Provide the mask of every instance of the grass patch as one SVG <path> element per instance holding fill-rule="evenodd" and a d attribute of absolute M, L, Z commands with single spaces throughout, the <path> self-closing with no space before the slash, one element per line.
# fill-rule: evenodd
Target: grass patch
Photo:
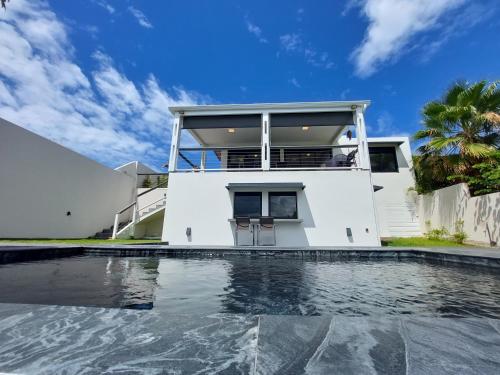
<path fill-rule="evenodd" d="M 451 240 L 441 239 L 429 239 L 425 237 L 410 237 L 408 238 L 390 238 L 382 240 L 382 246 L 397 247 L 465 247 L 463 246 L 472 247 L 469 245 L 460 244 Z"/>
<path fill-rule="evenodd" d="M 24 244 L 36 245 L 53 244 L 78 245 L 96 245 L 129 244 L 136 244 L 159 243 L 160 240 L 131 239 L 118 239 L 114 240 L 108 239 L 0 239 L 0 245 L 6 245 L 13 244 L 17 245 Z"/>

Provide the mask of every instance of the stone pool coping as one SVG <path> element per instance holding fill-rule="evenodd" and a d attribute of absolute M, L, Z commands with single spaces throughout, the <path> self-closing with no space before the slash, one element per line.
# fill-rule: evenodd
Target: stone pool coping
<path fill-rule="evenodd" d="M 0 245 L 0 263 L 8 263 L 12 262 L 79 255 L 136 256 L 205 256 L 220 257 L 234 255 L 284 257 L 282 256 L 316 259 L 416 259 L 423 259 L 488 266 L 500 267 L 500 248 L 432 248 L 410 247 L 310 247 L 306 248 L 284 247 L 245 247 L 223 246 L 181 246 L 145 244 L 141 245 L 94 245 L 90 246 L 72 245 Z"/>
<path fill-rule="evenodd" d="M 498 374 L 500 367 L 500 320 L 485 318 L 442 318 L 417 316 L 389 316 L 350 317 L 330 315 L 318 316 L 216 314 L 204 315 L 171 315 L 157 309 L 144 311 L 122 309 L 44 305 L 8 304 L 0 303 L 0 372 L 21 374 L 118 373 L 151 374 L 182 373 L 266 374 L 405 374 Z"/>

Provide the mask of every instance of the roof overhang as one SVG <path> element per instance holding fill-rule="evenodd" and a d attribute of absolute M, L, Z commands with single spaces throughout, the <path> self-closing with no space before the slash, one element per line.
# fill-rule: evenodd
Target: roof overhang
<path fill-rule="evenodd" d="M 230 191 L 240 191 L 259 190 L 263 190 L 294 191 L 302 190 L 306 187 L 303 183 L 297 182 L 285 182 L 281 183 L 277 182 L 264 182 L 262 183 L 227 183 L 226 188 Z"/>
<path fill-rule="evenodd" d="M 361 100 L 357 101 L 337 101 L 315 102 L 270 103 L 240 104 L 210 105 L 182 106 L 173 106 L 168 108 L 172 114 L 180 114 L 192 116 L 202 115 L 233 114 L 249 114 L 266 112 L 275 113 L 310 112 L 339 111 L 353 110 L 357 108 L 364 110 L 370 105 L 370 100 Z"/>

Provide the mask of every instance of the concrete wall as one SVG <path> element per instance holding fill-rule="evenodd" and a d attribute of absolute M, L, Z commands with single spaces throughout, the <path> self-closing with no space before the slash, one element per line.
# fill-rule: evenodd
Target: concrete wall
<path fill-rule="evenodd" d="M 233 217 L 233 193 L 226 189 L 227 183 L 270 182 L 302 182 L 306 188 L 298 193 L 298 215 L 302 222 L 277 223 L 277 245 L 286 246 L 375 246 L 380 244 L 376 226 L 372 188 L 369 171 L 342 171 L 288 171 L 242 172 L 186 173 L 179 172 L 170 174 L 169 187 L 162 240 L 174 245 L 234 245 L 234 224 L 228 220 Z M 352 228 L 353 236 L 352 241 L 346 236 L 346 227 Z M 186 227 L 192 228 L 192 237 L 186 237 Z M 263 208 L 268 207 L 263 198 Z"/>
<path fill-rule="evenodd" d="M 108 168 L 83 156 L 0 118 L 0 238 L 81 238 L 90 236 L 113 224 L 114 216 L 117 211 L 133 201 L 135 193 L 135 179 L 122 173 Z"/>
<path fill-rule="evenodd" d="M 158 172 L 150 168 L 144 164 L 140 162 L 136 161 L 132 161 L 117 168 L 115 170 L 122 172 L 130 176 L 136 180 L 136 185 L 138 188 L 142 187 L 143 182 L 146 176 L 140 176 L 137 174 L 153 174 Z M 154 186 L 157 182 L 153 181 Z"/>
<path fill-rule="evenodd" d="M 372 180 L 374 185 L 382 186 L 384 188 L 375 193 L 375 198 L 377 213 L 377 218 L 381 237 L 408 237 L 421 235 L 420 225 L 416 205 L 416 193 L 408 188 L 414 187 L 415 183 L 414 179 L 411 152 L 409 140 L 406 138 L 369 138 L 369 147 L 386 146 L 395 147 L 398 166 L 398 172 L 386 172 L 372 173 Z"/>
<path fill-rule="evenodd" d="M 498 245 L 500 242 L 500 193 L 495 193 L 471 198 L 468 188 L 466 184 L 458 184 L 449 187 L 437 190 L 429 194 L 419 195 L 417 201 L 421 227 L 423 231 L 429 230 L 426 221 L 430 220 L 432 229 L 444 227 L 451 233 L 455 233 L 455 225 L 458 220 L 464 220 L 464 230 L 468 236 L 467 241 L 475 242 L 488 245 L 491 241 L 495 241 Z"/>
<path fill-rule="evenodd" d="M 158 188 L 147 193 L 137 198 L 138 210 L 141 212 L 158 204 L 162 203 L 162 200 L 166 199 L 167 192 L 168 188 Z M 144 192 L 150 189 L 146 188 L 137 188 L 137 194 L 139 195 Z"/>

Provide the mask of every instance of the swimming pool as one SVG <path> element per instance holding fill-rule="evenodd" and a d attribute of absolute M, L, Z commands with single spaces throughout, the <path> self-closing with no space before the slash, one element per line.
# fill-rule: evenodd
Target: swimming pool
<path fill-rule="evenodd" d="M 221 258 L 197 257 L 122 257 L 85 255 L 71 257 L 0 265 L 0 303 L 12 303 L 112 307 L 159 310 L 171 314 L 209 314 L 213 313 L 291 315 L 334 315 L 346 317 L 416 315 L 428 317 L 477 317 L 500 318 L 500 269 L 412 260 L 311 261 L 294 258 L 233 256 Z"/>

